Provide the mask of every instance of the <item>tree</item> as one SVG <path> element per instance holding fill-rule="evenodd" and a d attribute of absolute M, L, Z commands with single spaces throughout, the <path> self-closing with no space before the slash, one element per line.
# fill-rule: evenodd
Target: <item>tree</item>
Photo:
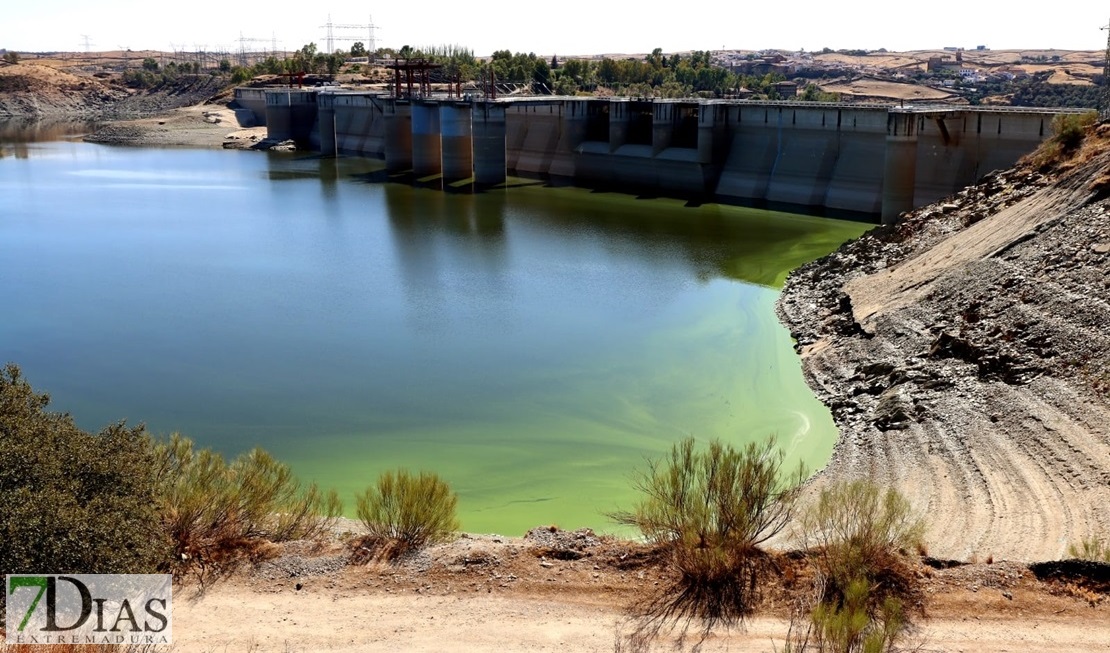
<path fill-rule="evenodd" d="M 13 51 L 6 51 L 3 56 L 3 61 L 10 64 L 17 64 L 20 58 L 17 52 Z"/>
<path fill-rule="evenodd" d="M 327 71 L 330 76 L 335 76 L 339 71 L 346 59 L 345 54 L 341 51 L 336 51 L 335 53 L 325 56 L 325 64 Z"/>
<path fill-rule="evenodd" d="M 354 43 L 351 48 L 350 55 L 353 57 L 363 57 L 368 56 L 368 54 L 364 44 L 360 41 Z"/>
<path fill-rule="evenodd" d="M 550 93 L 551 79 L 551 71 L 547 63 L 541 59 L 536 59 L 532 69 L 532 77 L 534 92 L 547 94 Z"/>
<path fill-rule="evenodd" d="M 550 65 L 551 70 L 555 70 L 559 68 L 559 62 L 557 58 L 557 56 L 553 55 Z"/>
<path fill-rule="evenodd" d="M 144 428 L 114 424 L 93 435 L 78 428 L 70 415 L 48 411 L 49 395 L 36 394 L 15 364 L 0 369 L 0 574 L 25 573 L 153 573 L 168 560 L 168 543 L 160 528 L 152 449 Z"/>
<path fill-rule="evenodd" d="M 231 62 L 227 59 L 221 59 L 219 63 L 219 68 L 220 72 L 226 73 L 231 71 L 232 67 Z"/>
<path fill-rule="evenodd" d="M 155 72 L 159 70 L 159 65 L 157 61 L 152 58 L 148 57 L 143 59 L 142 64 L 143 69 L 151 72 Z"/>

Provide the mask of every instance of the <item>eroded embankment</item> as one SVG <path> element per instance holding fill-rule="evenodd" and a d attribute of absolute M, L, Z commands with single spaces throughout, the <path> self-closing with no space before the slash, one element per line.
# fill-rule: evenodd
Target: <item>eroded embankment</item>
<path fill-rule="evenodd" d="M 830 407 L 841 434 L 828 467 L 814 482 L 869 476 L 894 484 L 928 517 L 930 554 L 958 558 L 1056 559 L 1081 537 L 1110 534 L 1110 202 L 1105 197 L 1110 150 L 1104 138 L 1091 138 L 1067 170 L 1042 173 L 1027 165 L 992 175 L 947 201 L 915 211 L 895 227 L 877 229 L 825 258 L 798 269 L 788 280 L 777 308 L 796 340 L 807 381 L 820 399 Z"/>

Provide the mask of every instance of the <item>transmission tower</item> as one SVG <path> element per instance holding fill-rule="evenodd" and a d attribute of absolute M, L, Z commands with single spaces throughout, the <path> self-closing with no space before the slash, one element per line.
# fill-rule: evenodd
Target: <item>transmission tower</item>
<path fill-rule="evenodd" d="M 326 50 L 330 54 L 335 52 L 335 41 L 363 41 L 363 36 L 349 36 L 351 30 L 366 30 L 367 38 L 366 49 L 372 53 L 376 50 L 376 35 L 377 26 L 373 22 L 371 16 L 368 24 L 337 24 L 333 22 L 329 13 L 327 24 L 319 27 L 326 30 Z M 336 30 L 347 31 L 347 34 L 339 35 L 334 34 Z"/>
<path fill-rule="evenodd" d="M 1101 120 L 1106 120 L 1110 119 L 1110 24 L 1099 29 L 1107 31 L 1107 43 L 1104 64 L 1104 69 L 1102 83 L 1102 89 L 1099 104 L 1099 112 Z"/>
<path fill-rule="evenodd" d="M 268 40 L 255 38 L 244 37 L 240 31 L 240 36 L 238 40 L 239 44 L 239 65 L 245 67 L 249 65 L 248 60 L 248 56 L 247 43 L 265 43 L 269 42 Z"/>
<path fill-rule="evenodd" d="M 88 54 L 91 49 L 92 43 L 88 35 L 81 35 L 82 40 L 82 44 L 84 48 L 85 53 Z"/>

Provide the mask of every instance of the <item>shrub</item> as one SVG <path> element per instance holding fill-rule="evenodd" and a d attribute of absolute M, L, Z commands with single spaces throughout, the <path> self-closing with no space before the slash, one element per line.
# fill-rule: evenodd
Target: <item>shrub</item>
<path fill-rule="evenodd" d="M 10 363 L 0 373 L 0 575 L 16 573 L 153 573 L 167 558 L 166 540 L 159 528 L 153 460 L 144 427 L 128 428 L 122 422 L 105 428 L 95 435 L 80 430 L 68 414 L 48 412 L 49 395 L 35 393 L 16 365 Z"/>
<path fill-rule="evenodd" d="M 812 650 L 824 653 L 881 653 L 895 650 L 895 645 L 902 635 L 906 625 L 901 601 L 889 596 L 879 603 L 877 610 L 872 608 L 871 588 L 866 580 L 858 579 L 848 585 L 842 603 L 823 601 L 813 607 L 806 624 L 800 627 L 797 617 L 793 621 L 783 653 L 801 653 Z"/>
<path fill-rule="evenodd" d="M 825 584 L 824 598 L 832 599 L 842 598 L 853 581 L 862 580 L 874 585 L 876 602 L 892 594 L 909 598 L 915 594 L 914 575 L 908 572 L 905 551 L 919 547 L 923 538 L 924 523 L 914 515 L 908 500 L 893 488 L 883 489 L 869 480 L 857 480 L 834 484 L 822 490 L 818 498 L 803 515 L 801 523 L 808 544 L 814 550 L 819 577 Z"/>
<path fill-rule="evenodd" d="M 1068 555 L 1073 558 L 1077 559 L 1110 563 L 1110 541 L 1101 540 L 1097 535 L 1083 540 L 1080 543 L 1069 545 L 1068 550 Z"/>
<path fill-rule="evenodd" d="M 416 477 L 404 469 L 383 472 L 375 484 L 356 497 L 358 517 L 369 531 L 371 537 L 389 543 L 395 556 L 406 550 L 445 540 L 460 527 L 456 516 L 457 496 L 445 481 L 435 474 L 421 471 Z"/>
<path fill-rule="evenodd" d="M 196 450 L 190 440 L 175 434 L 168 442 L 159 443 L 155 450 L 159 495 L 163 525 L 174 547 L 175 570 L 180 574 L 195 572 L 202 583 L 211 577 L 231 571 L 244 559 L 256 559 L 265 553 L 268 543 L 313 537 L 329 526 L 343 509 L 335 491 L 323 496 L 314 483 L 304 488 L 287 467 L 259 448 L 239 457 L 229 465 L 217 454 L 207 449 Z"/>
<path fill-rule="evenodd" d="M 1088 128 L 1097 122 L 1098 116 L 1097 112 L 1092 111 L 1079 114 L 1059 114 L 1052 120 L 1053 134 L 1053 139 L 1067 152 L 1074 150 L 1082 143 Z"/>
<path fill-rule="evenodd" d="M 882 488 L 867 479 L 832 484 L 822 490 L 816 499 L 804 512 L 799 525 L 815 565 L 815 592 L 812 600 L 796 605 L 785 651 L 796 653 L 809 650 L 842 653 L 879 653 L 892 650 L 911 625 L 904 608 L 906 602 L 920 599 L 919 583 L 906 558 L 908 549 L 922 550 L 923 521 L 915 517 L 908 501 L 895 490 Z"/>
<path fill-rule="evenodd" d="M 1048 170 L 1070 159 L 1075 152 L 1080 149 L 1089 128 L 1097 122 L 1098 114 L 1094 110 L 1080 114 L 1061 114 L 1056 116 L 1052 123 L 1053 135 L 1038 147 L 1027 159 L 1031 164 L 1043 171 Z"/>
<path fill-rule="evenodd" d="M 794 473 L 783 475 L 783 453 L 776 449 L 774 438 L 736 450 L 715 440 L 704 451 L 696 451 L 693 437 L 676 444 L 664 460 L 649 462 L 647 470 L 639 474 L 634 484 L 644 497 L 633 510 L 612 515 L 618 522 L 637 527 L 647 540 L 663 549 L 678 578 L 637 609 L 641 624 L 633 634 L 634 648 L 641 647 L 663 629 L 684 622 L 683 631 L 694 618 L 702 619 L 705 635 L 717 624 L 732 625 L 749 613 L 758 597 L 758 577 L 770 567 L 770 558 L 758 547 L 782 530 L 790 517 L 805 472 L 800 466 Z"/>

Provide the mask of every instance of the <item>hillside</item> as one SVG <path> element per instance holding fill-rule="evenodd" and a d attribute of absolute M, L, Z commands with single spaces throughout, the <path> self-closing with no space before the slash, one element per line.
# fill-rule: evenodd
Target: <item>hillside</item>
<path fill-rule="evenodd" d="M 148 115 L 202 102 L 220 92 L 226 84 L 224 78 L 208 75 L 184 75 L 173 81 L 148 89 L 133 89 L 123 84 L 118 75 L 101 72 L 88 72 L 76 67 L 25 62 L 15 65 L 0 66 L 0 117 L 111 117 Z"/>
<path fill-rule="evenodd" d="M 993 174 L 954 197 L 908 214 L 896 227 L 878 229 L 825 258 L 797 270 L 788 280 L 778 306 L 780 317 L 795 336 L 807 380 L 819 398 L 830 407 L 841 434 L 830 463 L 817 482 L 869 475 L 895 484 L 931 519 L 930 554 L 954 558 L 1057 559 L 1082 538 L 1110 533 L 1110 247 L 1110 204 L 1106 192 L 1110 150 L 1110 125 L 1102 125 L 1067 162 L 1039 168 L 1029 161 L 1010 171 Z"/>

